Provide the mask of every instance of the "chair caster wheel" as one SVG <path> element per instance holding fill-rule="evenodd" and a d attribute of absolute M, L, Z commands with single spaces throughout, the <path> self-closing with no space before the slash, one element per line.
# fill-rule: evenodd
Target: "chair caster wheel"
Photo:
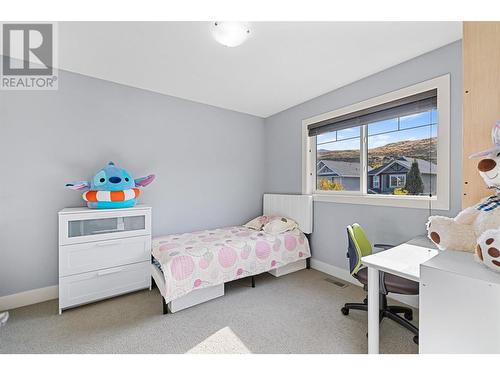
<path fill-rule="evenodd" d="M 404 314 L 404 318 L 410 321 L 413 320 L 413 313 L 411 312 L 405 312 Z"/>
<path fill-rule="evenodd" d="M 368 299 L 366 297 L 363 301 L 364 304 L 367 304 L 368 303 Z"/>
<path fill-rule="evenodd" d="M 349 309 L 345 307 L 342 307 L 341 310 L 342 314 L 347 316 L 349 313 Z"/>
<path fill-rule="evenodd" d="M 419 336 L 414 336 L 413 339 L 414 343 L 418 345 L 419 343 Z"/>

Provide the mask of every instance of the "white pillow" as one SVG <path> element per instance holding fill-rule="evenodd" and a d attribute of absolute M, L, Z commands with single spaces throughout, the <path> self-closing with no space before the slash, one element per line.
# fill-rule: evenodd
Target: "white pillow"
<path fill-rule="evenodd" d="M 293 220 L 285 217 L 275 216 L 266 224 L 265 224 L 263 228 L 264 232 L 271 235 L 275 235 L 290 231 L 298 228 L 298 224 Z"/>
<path fill-rule="evenodd" d="M 247 228 L 256 230 L 261 231 L 264 227 L 270 220 L 272 217 L 264 215 L 263 216 L 259 216 L 255 218 L 249 222 L 244 225 L 244 227 L 248 227 Z"/>

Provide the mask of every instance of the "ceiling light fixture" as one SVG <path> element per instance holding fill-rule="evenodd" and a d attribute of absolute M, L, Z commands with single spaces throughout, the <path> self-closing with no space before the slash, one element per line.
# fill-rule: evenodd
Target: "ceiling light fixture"
<path fill-rule="evenodd" d="M 239 22 L 221 22 L 217 21 L 212 23 L 212 33 L 216 41 L 225 46 L 230 47 L 235 47 L 242 44 L 245 40 L 249 37 L 250 33 L 249 25 L 245 23 Z"/>

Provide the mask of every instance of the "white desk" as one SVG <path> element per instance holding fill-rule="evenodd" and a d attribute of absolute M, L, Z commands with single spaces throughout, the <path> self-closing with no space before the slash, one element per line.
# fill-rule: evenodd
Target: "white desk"
<path fill-rule="evenodd" d="M 368 354 L 379 354 L 379 271 L 389 273 L 418 282 L 420 279 L 420 265 L 437 255 L 440 251 L 430 246 L 425 246 L 427 243 L 418 238 L 413 242 L 418 244 L 405 243 L 385 251 L 379 252 L 362 258 L 363 265 L 368 266 Z"/>

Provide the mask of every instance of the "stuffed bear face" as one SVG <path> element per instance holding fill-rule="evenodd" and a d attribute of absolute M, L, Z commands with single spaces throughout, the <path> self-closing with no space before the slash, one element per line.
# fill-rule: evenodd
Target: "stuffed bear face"
<path fill-rule="evenodd" d="M 488 157 L 483 159 L 479 162 L 477 167 L 481 176 L 488 187 L 491 188 L 497 187 L 500 188 L 500 152 L 496 153 L 491 153 Z"/>

